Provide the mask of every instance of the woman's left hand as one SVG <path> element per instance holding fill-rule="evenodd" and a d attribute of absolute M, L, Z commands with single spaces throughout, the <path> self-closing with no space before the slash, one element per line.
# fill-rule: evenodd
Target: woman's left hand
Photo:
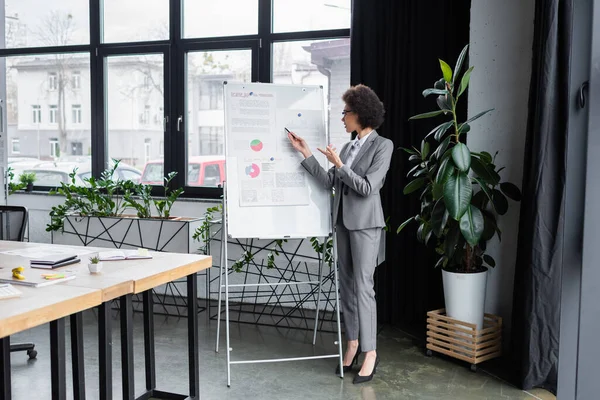
<path fill-rule="evenodd" d="M 336 148 L 332 146 L 334 145 L 329 144 L 325 150 L 318 148 L 319 151 L 327 157 L 327 158 L 335 167 L 340 168 L 344 165 L 343 164 L 339 156 L 336 151 Z"/>

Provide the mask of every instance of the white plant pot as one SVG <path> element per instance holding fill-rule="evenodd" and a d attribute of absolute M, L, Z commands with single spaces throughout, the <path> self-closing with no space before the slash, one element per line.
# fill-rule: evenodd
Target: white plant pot
<path fill-rule="evenodd" d="M 101 272 L 101 271 L 103 267 L 103 263 L 101 262 L 95 264 L 89 263 L 88 266 L 89 272 L 93 274 L 97 274 L 97 273 Z"/>
<path fill-rule="evenodd" d="M 475 273 L 459 273 L 442 270 L 444 292 L 446 311 L 446 315 L 452 318 L 465 322 L 476 324 L 479 331 L 483 327 L 485 298 L 486 294 L 487 268 L 486 271 Z"/>

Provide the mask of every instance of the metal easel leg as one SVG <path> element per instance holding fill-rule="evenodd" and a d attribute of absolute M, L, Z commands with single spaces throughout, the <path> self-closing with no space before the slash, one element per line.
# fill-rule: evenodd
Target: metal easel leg
<path fill-rule="evenodd" d="M 336 316 L 337 328 L 337 334 L 338 338 L 337 342 L 338 346 L 340 371 L 340 378 L 344 378 L 343 365 L 342 342 L 341 332 L 340 315 L 339 288 L 338 266 L 337 261 L 337 243 L 335 229 L 334 227 L 332 239 L 333 239 L 333 258 L 332 263 L 334 269 L 335 291 Z"/>
<path fill-rule="evenodd" d="M 323 269 L 325 261 L 325 254 L 323 254 L 319 262 L 319 277 L 318 290 L 316 306 L 315 311 L 315 322 L 313 336 L 313 343 L 312 341 L 313 347 L 316 343 L 316 338 L 317 334 L 319 317 L 320 305 L 321 294 L 322 288 L 323 273 Z M 324 246 L 324 253 L 325 253 L 327 249 L 326 244 L 327 246 L 327 238 L 325 238 Z"/>
<path fill-rule="evenodd" d="M 224 218 L 222 218 L 221 241 L 220 261 L 219 272 L 218 286 L 219 290 L 218 295 L 217 323 L 216 352 L 219 353 L 220 327 L 221 310 L 222 294 L 222 279 L 224 268 L 226 273 L 228 272 L 225 268 L 227 265 L 227 257 L 225 253 L 225 249 L 227 245 L 227 239 L 226 234 L 225 223 Z M 223 203 L 223 216 L 225 212 L 225 203 Z"/>
<path fill-rule="evenodd" d="M 222 243 L 222 250 L 224 257 L 224 262 L 222 266 L 225 278 L 225 303 L 226 325 L 226 335 L 227 357 L 227 386 L 230 387 L 231 383 L 231 375 L 230 368 L 231 364 L 230 355 L 231 349 L 230 345 L 229 306 L 229 291 L 228 274 L 227 261 L 228 257 L 227 246 L 228 233 L 227 224 L 228 224 L 227 217 L 227 210 L 226 206 L 227 202 L 227 193 L 226 188 L 227 182 L 224 182 L 223 208 L 222 227 L 224 240 Z"/>

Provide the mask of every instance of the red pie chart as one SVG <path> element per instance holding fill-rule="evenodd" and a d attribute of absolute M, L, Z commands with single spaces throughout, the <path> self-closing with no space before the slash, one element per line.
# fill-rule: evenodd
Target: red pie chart
<path fill-rule="evenodd" d="M 263 143 L 259 140 L 257 139 L 250 141 L 250 146 L 253 151 L 257 152 L 261 151 L 263 147 Z"/>
<path fill-rule="evenodd" d="M 260 173 L 260 169 L 258 165 L 254 163 L 245 168 L 245 174 L 251 178 L 255 178 L 258 177 Z"/>

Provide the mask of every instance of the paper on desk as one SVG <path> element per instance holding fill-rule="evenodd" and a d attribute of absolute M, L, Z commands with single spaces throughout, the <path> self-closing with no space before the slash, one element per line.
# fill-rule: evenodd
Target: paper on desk
<path fill-rule="evenodd" d="M 40 259 L 48 256 L 55 255 L 73 254 L 80 255 L 96 252 L 82 247 L 67 247 L 45 246 L 37 246 L 35 247 L 30 247 L 0 252 L 0 254 L 12 255 L 35 259 Z"/>

